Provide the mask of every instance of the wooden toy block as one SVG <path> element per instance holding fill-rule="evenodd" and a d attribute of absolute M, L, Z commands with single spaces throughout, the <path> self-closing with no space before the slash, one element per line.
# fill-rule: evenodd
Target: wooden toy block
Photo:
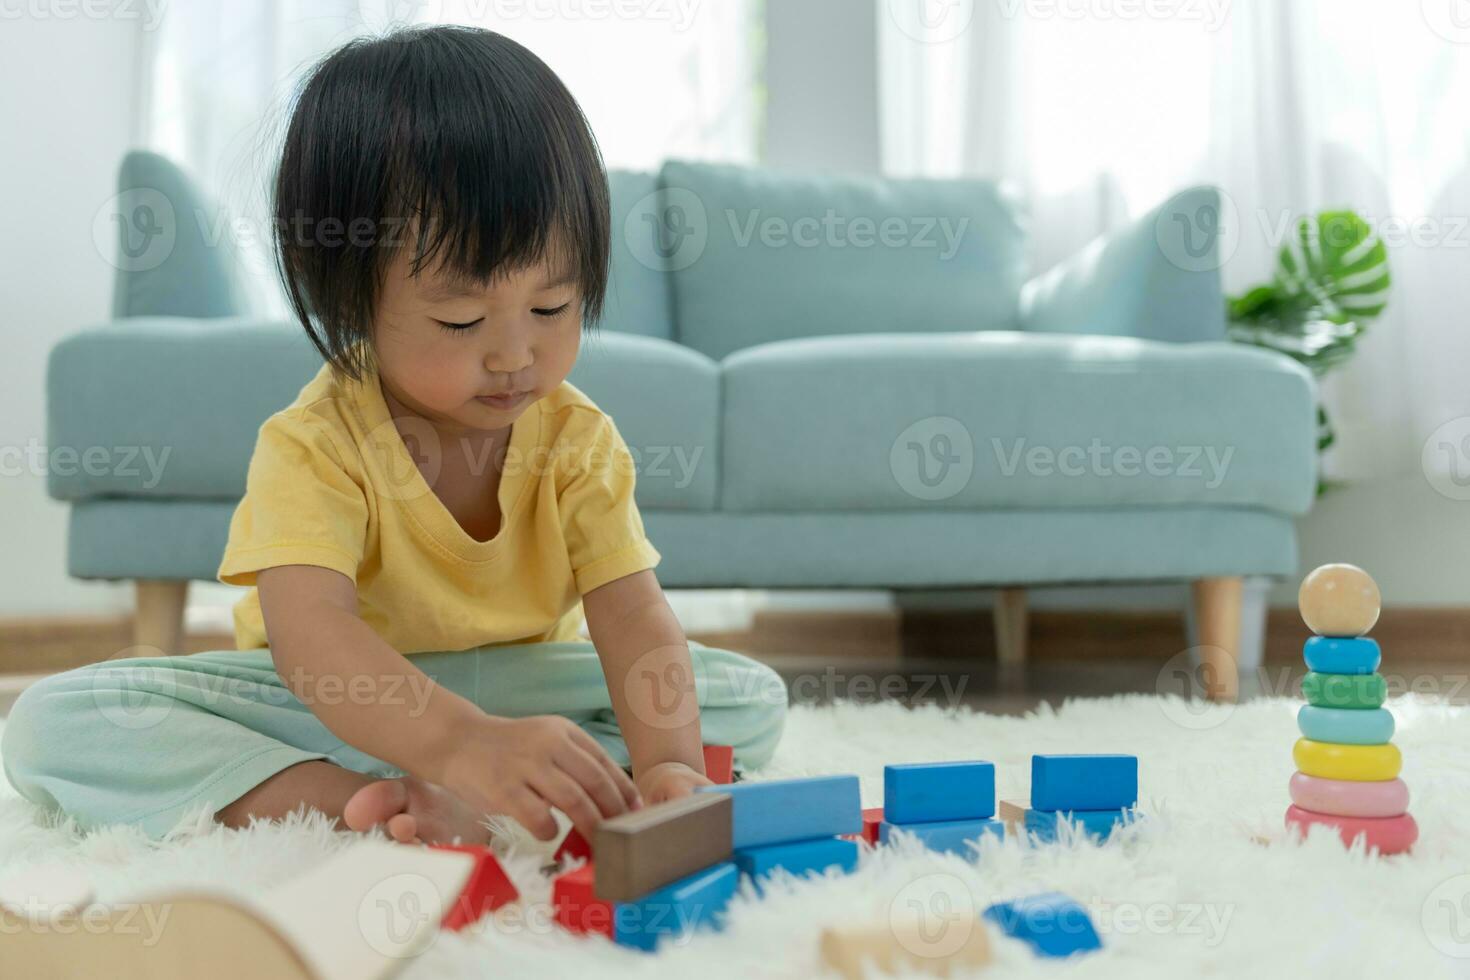
<path fill-rule="evenodd" d="M 444 909 L 464 888 L 477 862 L 468 854 L 366 839 L 354 842 L 307 871 L 257 896 L 197 885 L 136 893 L 118 904 L 34 908 L 33 900 L 57 898 L 51 894 L 15 894 L 9 881 L 0 884 L 0 975 L 32 978 L 106 977 L 110 980 L 258 980 L 387 980 L 432 942 Z M 139 923 L 165 923 L 167 928 L 142 928 Z M 79 904 L 90 896 L 78 892 Z"/>
<path fill-rule="evenodd" d="M 613 935 L 613 907 L 595 897 L 594 867 L 589 864 L 558 876 L 553 882 L 553 901 L 556 921 L 569 932 L 580 934 L 601 934 L 611 939 Z"/>
<path fill-rule="evenodd" d="M 978 845 L 979 840 L 989 834 L 1001 839 L 1004 835 L 1005 825 L 996 819 L 989 819 L 953 821 L 900 825 L 885 821 L 880 828 L 880 842 L 888 844 L 895 832 L 911 833 L 929 850 L 968 857 L 971 853 L 970 844 Z"/>
<path fill-rule="evenodd" d="M 980 819 L 992 817 L 995 812 L 995 769 L 992 763 L 985 761 L 950 762 L 890 765 L 884 768 L 884 817 L 891 823 L 902 824 Z"/>
<path fill-rule="evenodd" d="M 1350 638 L 1315 636 L 1304 642 L 1304 659 L 1308 670 L 1322 673 L 1333 674 L 1366 675 L 1378 671 L 1382 659 L 1380 647 L 1376 641 L 1368 637 L 1354 637 Z"/>
<path fill-rule="evenodd" d="M 1065 822 L 1074 823 L 1088 836 L 1104 840 L 1108 839 L 1116 828 L 1139 819 L 1135 811 L 1121 809 L 1107 810 L 1048 811 L 1029 809 L 1025 811 L 1023 825 L 1028 834 L 1032 834 L 1042 841 L 1055 840 L 1059 833 L 1061 824 Z"/>
<path fill-rule="evenodd" d="M 761 880 L 778 870 L 800 877 L 813 874 L 821 875 L 834 868 L 848 874 L 856 868 L 858 860 L 858 847 L 857 842 L 834 837 L 736 850 L 734 854 L 734 861 L 742 874 L 752 879 L 759 890 Z"/>
<path fill-rule="evenodd" d="M 602 901 L 627 902 L 730 857 L 732 850 L 732 801 L 725 793 L 696 794 L 646 807 L 601 821 L 595 835 L 595 893 Z"/>
<path fill-rule="evenodd" d="M 1378 619 L 1381 606 L 1380 592 L 1374 580 L 1363 569 L 1347 564 L 1327 564 L 1316 569 L 1305 577 L 1299 589 L 1298 604 L 1304 622 L 1315 633 L 1326 636 L 1355 637 L 1368 633 Z"/>
<path fill-rule="evenodd" d="M 881 825 L 884 821 L 884 807 L 875 807 L 862 809 L 862 819 L 863 825 L 861 833 L 856 836 L 876 847 L 880 842 Z"/>
<path fill-rule="evenodd" d="M 1059 893 L 1048 893 L 990 906 L 983 914 L 984 919 L 994 923 L 1007 935 L 1025 942 L 1041 957 L 1065 957 L 1102 948 L 1100 940 L 1087 911 L 1074 900 Z"/>
<path fill-rule="evenodd" d="M 614 939 L 618 944 L 646 951 L 654 950 L 662 936 L 677 937 L 704 927 L 722 929 L 724 909 L 737 889 L 739 874 L 734 862 L 725 861 L 658 889 L 631 902 L 619 903 L 614 910 Z"/>
<path fill-rule="evenodd" d="M 733 802 L 733 844 L 736 849 L 821 837 L 828 837 L 861 832 L 862 820 L 858 778 L 854 774 L 739 783 L 729 786 L 697 787 L 695 794 L 729 795 Z"/>
<path fill-rule="evenodd" d="M 986 966 L 992 960 L 988 930 L 984 922 L 974 917 L 947 919 L 937 925 L 916 918 L 901 918 L 894 924 L 856 929 L 824 929 L 821 935 L 820 948 L 823 965 L 849 980 L 867 980 L 870 976 L 905 972 L 922 972 L 944 977 Z"/>
<path fill-rule="evenodd" d="M 468 881 L 440 923 L 442 929 L 456 932 L 483 916 L 520 897 L 517 890 L 490 849 L 480 845 L 461 845 L 435 844 L 430 846 L 433 850 L 451 851 L 468 855 L 476 861 Z"/>
<path fill-rule="evenodd" d="M 704 764 L 706 776 L 718 785 L 728 785 L 734 782 L 733 761 L 733 748 L 729 746 L 708 745 L 703 747 Z"/>
<path fill-rule="evenodd" d="M 1003 800 L 998 803 L 998 817 L 1005 826 L 1008 833 L 1014 835 L 1020 834 L 1025 828 L 1025 815 L 1029 807 L 1027 801 Z"/>
<path fill-rule="evenodd" d="M 591 846 L 575 827 L 571 827 L 553 855 L 553 863 L 559 866 L 569 859 L 575 859 L 587 861 L 592 860 L 593 854 Z"/>
<path fill-rule="evenodd" d="M 1038 810 L 1111 810 L 1134 807 L 1137 803 L 1138 785 L 1138 759 L 1133 755 L 1033 755 L 1032 762 L 1031 808 Z"/>

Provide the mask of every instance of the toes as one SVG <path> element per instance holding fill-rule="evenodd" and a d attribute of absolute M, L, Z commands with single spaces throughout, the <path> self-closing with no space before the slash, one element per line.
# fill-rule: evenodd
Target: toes
<path fill-rule="evenodd" d="M 408 807 L 409 797 L 407 788 L 399 780 L 381 780 L 362 787 L 348 801 L 344 808 L 343 819 L 352 830 L 365 831 L 386 821 L 398 814 L 403 814 Z"/>

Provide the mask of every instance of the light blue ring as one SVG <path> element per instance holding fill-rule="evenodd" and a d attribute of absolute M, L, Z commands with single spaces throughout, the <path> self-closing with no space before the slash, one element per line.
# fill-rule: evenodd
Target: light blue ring
<path fill-rule="evenodd" d="M 1395 721 L 1391 712 L 1385 708 L 1361 709 L 1336 709 L 1306 704 L 1298 711 L 1298 726 L 1303 736 L 1314 741 L 1353 745 L 1375 745 L 1390 743 L 1395 731 Z"/>

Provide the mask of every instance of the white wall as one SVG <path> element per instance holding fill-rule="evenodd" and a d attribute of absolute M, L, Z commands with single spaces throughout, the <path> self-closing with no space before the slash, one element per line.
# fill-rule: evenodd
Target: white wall
<path fill-rule="evenodd" d="M 47 351 L 65 333 L 108 320 L 113 271 L 93 244 L 92 217 L 114 192 L 115 170 L 130 142 L 135 116 L 133 97 L 140 21 L 118 16 L 89 20 L 78 5 L 7 4 L 0 8 L 0 123 L 0 177 L 7 228 L 0 241 L 0 465 L 0 616 L 22 616 L 61 611 L 102 611 L 123 608 L 126 592 L 116 585 L 75 583 L 64 575 L 65 508 L 45 497 L 43 476 L 25 459 L 27 446 L 45 445 L 44 386 Z M 74 10 L 71 19 L 56 15 Z"/>

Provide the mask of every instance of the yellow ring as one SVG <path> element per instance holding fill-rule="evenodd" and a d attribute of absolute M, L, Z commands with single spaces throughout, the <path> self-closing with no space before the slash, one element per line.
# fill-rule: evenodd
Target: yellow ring
<path fill-rule="evenodd" d="M 1321 742 L 1301 737 L 1294 745 L 1293 756 L 1298 770 L 1306 775 L 1328 779 L 1355 781 L 1381 781 L 1395 779 L 1401 771 L 1402 758 L 1398 747 L 1392 744 L 1370 745 L 1353 745 Z"/>

